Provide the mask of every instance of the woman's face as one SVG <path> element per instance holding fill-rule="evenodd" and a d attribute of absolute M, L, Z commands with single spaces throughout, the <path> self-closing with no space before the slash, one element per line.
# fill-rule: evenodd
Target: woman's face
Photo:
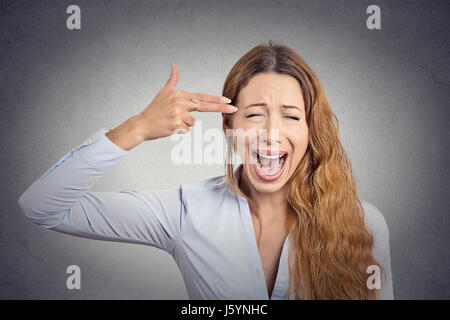
<path fill-rule="evenodd" d="M 305 117 L 304 101 L 300 86 L 296 79 L 288 75 L 269 72 L 271 73 L 260 73 L 251 78 L 247 85 L 238 94 L 236 105 L 239 110 L 230 116 L 230 122 L 224 120 L 223 129 L 231 129 L 240 137 L 235 145 L 244 165 L 244 172 L 253 188 L 262 193 L 271 193 L 280 190 L 291 177 L 307 149 L 308 141 L 308 129 Z"/>

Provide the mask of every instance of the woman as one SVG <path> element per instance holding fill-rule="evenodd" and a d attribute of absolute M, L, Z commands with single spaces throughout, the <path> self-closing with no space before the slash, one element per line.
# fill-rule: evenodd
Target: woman
<path fill-rule="evenodd" d="M 66 155 L 28 188 L 18 200 L 25 215 L 35 223 L 54 230 L 78 236 L 104 240 L 139 243 L 161 248 L 173 256 L 179 267 L 191 299 L 393 299 L 387 224 L 378 209 L 366 201 L 359 201 L 349 160 L 338 138 L 338 125 L 316 75 L 301 57 L 288 47 L 270 41 L 268 45 L 258 45 L 243 56 L 231 70 L 225 82 L 222 95 L 231 98 L 231 105 L 218 96 L 174 90 L 179 77 L 178 70 L 173 64 L 170 78 L 153 100 L 143 111 L 111 130 L 102 129 L 80 146 Z M 221 112 L 228 145 L 226 174 L 195 183 L 181 184 L 179 190 L 144 191 L 92 192 L 88 190 L 127 153 L 142 142 L 167 136 L 178 130 L 188 130 L 194 124 L 193 112 Z M 236 170 L 230 161 L 237 150 L 243 162 Z M 243 137 L 245 143 L 237 143 Z"/>

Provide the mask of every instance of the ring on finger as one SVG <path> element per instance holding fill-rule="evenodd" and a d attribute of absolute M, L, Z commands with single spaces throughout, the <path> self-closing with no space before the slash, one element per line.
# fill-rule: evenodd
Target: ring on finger
<path fill-rule="evenodd" d="M 200 101 L 195 99 L 189 99 L 195 104 L 194 111 L 197 111 L 198 106 Z"/>

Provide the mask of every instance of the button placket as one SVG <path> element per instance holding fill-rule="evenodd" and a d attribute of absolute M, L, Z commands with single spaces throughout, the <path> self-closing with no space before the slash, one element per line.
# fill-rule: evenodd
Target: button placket
<path fill-rule="evenodd" d="M 243 221 L 247 239 L 247 245 L 249 252 L 252 265 L 254 283 L 257 297 L 256 299 L 263 300 L 268 300 L 269 298 L 268 294 L 265 280 L 257 246 L 249 210 L 248 203 L 245 199 L 240 196 L 241 195 L 236 194 L 240 208 L 241 212 L 241 217 Z"/>

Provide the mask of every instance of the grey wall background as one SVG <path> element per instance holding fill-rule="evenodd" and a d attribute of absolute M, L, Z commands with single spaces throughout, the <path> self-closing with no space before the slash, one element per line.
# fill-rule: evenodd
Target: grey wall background
<path fill-rule="evenodd" d="M 183 281 L 175 263 L 169 255 L 155 247 L 82 239 L 50 231 L 33 224 L 21 213 L 17 203 L 19 195 L 62 156 L 102 127 L 113 127 L 145 108 L 168 78 L 172 61 L 180 68 L 180 78 L 177 89 L 220 95 L 224 79 L 234 63 L 253 46 L 271 39 L 288 45 L 301 54 L 317 73 L 340 123 L 342 141 L 351 158 L 361 198 L 373 203 L 384 215 L 389 226 L 395 299 L 450 299 L 449 218 L 449 71 L 449 1 L 124 1 L 16 1 L 0 1 L 0 89 L 1 118 L 0 189 L 0 299 L 106 299 L 187 299 Z M 221 165 L 199 165 L 177 166 L 170 163 L 171 140 L 166 138 L 141 144 L 96 184 L 93 190 L 103 191 L 175 188 L 181 182 L 196 181 L 224 173 Z M 65 286 L 67 265 L 78 264 L 82 271 L 82 290 L 69 292 Z M 72 31 L 66 28 L 66 8 L 72 4 L 80 5 L 82 13 L 82 30 Z M 381 7 L 382 30 L 369 30 L 365 27 L 366 9 L 372 3 Z M 199 114 L 195 117 L 203 122 L 203 129 L 221 126 L 220 114 Z"/>

